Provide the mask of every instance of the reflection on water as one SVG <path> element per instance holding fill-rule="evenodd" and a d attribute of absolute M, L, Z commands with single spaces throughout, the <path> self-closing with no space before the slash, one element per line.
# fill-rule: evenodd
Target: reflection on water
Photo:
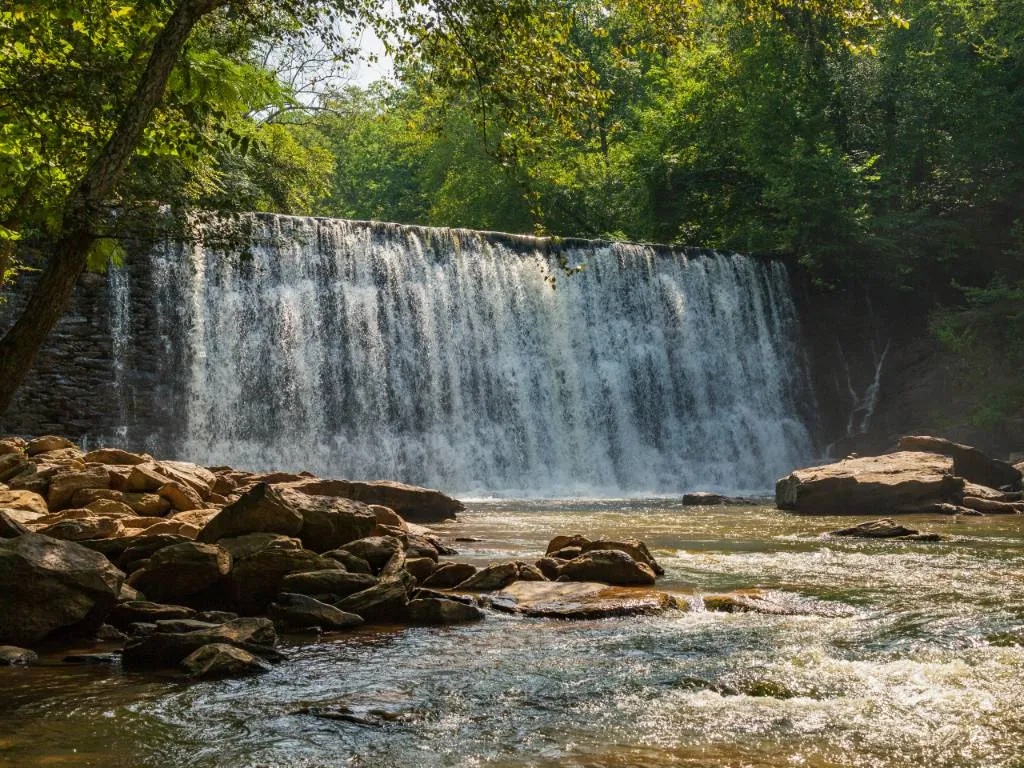
<path fill-rule="evenodd" d="M 685 593 L 758 586 L 845 608 L 820 615 L 784 616 L 679 612 L 660 617 L 570 623 L 489 614 L 486 621 L 467 627 L 364 630 L 291 646 L 291 659 L 259 679 L 195 684 L 123 675 L 117 668 L 0 669 L 0 765 L 149 766 L 605 766 L 914 766 L 1024 766 L 1024 527 L 1022 518 L 918 518 L 914 524 L 955 537 L 941 544 L 832 540 L 820 534 L 852 520 L 795 517 L 760 508 L 685 509 L 660 502 L 610 501 L 598 503 L 481 503 L 442 531 L 449 536 L 481 538 L 461 545 L 464 560 L 539 555 L 553 532 L 640 536 L 648 542 L 667 570 L 664 588 Z M 370 724 L 319 719 L 298 709 L 348 706 Z"/>

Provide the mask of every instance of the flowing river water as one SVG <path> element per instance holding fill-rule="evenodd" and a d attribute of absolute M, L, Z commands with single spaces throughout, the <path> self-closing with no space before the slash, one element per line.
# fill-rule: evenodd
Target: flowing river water
<path fill-rule="evenodd" d="M 337 766 L 816 766 L 1024 766 L 1024 521 L 1021 517 L 913 518 L 909 524 L 952 537 L 939 544 L 834 539 L 822 534 L 857 519 L 791 516 L 766 507 L 684 508 L 672 500 L 598 502 L 484 502 L 472 504 L 459 522 L 438 527 L 445 536 L 481 539 L 457 545 L 469 561 L 538 556 L 555 532 L 634 536 L 645 539 L 667 571 L 660 587 L 689 595 L 752 587 L 771 591 L 799 615 L 676 611 L 657 617 L 571 622 L 490 614 L 482 623 L 450 628 L 375 628 L 285 642 L 290 659 L 259 678 L 197 683 L 124 674 L 117 665 L 72 667 L 59 665 L 0 670 L 0 766 L 268 766 L 294 768 Z M 367 724 L 322 719 L 297 711 L 310 706 L 344 706 L 366 714 Z"/>

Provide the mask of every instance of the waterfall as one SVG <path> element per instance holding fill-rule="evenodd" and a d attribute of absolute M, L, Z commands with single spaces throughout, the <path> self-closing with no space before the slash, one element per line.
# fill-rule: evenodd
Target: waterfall
<path fill-rule="evenodd" d="M 458 493 L 545 496 L 673 493 L 693 488 L 760 492 L 813 453 L 801 412 L 806 391 L 796 314 L 783 265 L 739 255 L 591 241 L 558 242 L 528 237 L 372 223 L 251 214 L 229 219 L 242 238 L 220 237 L 223 218 L 194 221 L 195 239 L 148 251 L 152 291 L 144 311 L 155 312 L 155 330 L 173 362 L 162 375 L 179 383 L 180 454 L 195 461 L 256 469 L 287 468 L 336 477 L 396 479 Z M 567 277 L 564 265 L 583 267 Z"/>

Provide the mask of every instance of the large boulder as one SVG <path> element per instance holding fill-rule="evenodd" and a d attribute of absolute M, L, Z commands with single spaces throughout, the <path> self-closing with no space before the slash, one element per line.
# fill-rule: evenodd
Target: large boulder
<path fill-rule="evenodd" d="M 309 494 L 351 499 L 366 504 L 385 506 L 395 511 L 406 521 L 421 523 L 439 522 L 455 518 L 456 513 L 463 510 L 464 504 L 438 491 L 391 481 L 322 480 L 315 477 L 289 482 L 288 486 Z"/>
<path fill-rule="evenodd" d="M 423 586 L 435 588 L 452 588 L 466 581 L 477 573 L 478 568 L 472 564 L 452 562 L 444 562 L 438 568 L 423 581 Z"/>
<path fill-rule="evenodd" d="M 353 594 L 337 602 L 335 606 L 344 611 L 357 614 L 367 621 L 391 623 L 404 621 L 406 617 L 406 608 L 409 602 L 408 595 L 404 584 L 399 580 L 391 580 Z"/>
<path fill-rule="evenodd" d="M 117 519 L 109 517 L 88 516 L 77 518 L 71 518 L 56 522 L 41 529 L 40 533 L 55 538 L 70 541 L 77 541 L 110 538 L 119 535 L 124 529 L 123 525 Z"/>
<path fill-rule="evenodd" d="M 516 562 L 491 563 L 457 585 L 458 589 L 468 591 L 487 591 L 500 589 L 518 579 L 519 569 Z"/>
<path fill-rule="evenodd" d="M 596 550 L 615 550 L 624 552 L 637 561 L 644 563 L 650 567 L 656 575 L 664 575 L 664 570 L 649 551 L 645 543 L 635 538 L 621 540 L 600 539 L 596 541 L 592 541 L 581 548 L 581 554 Z"/>
<path fill-rule="evenodd" d="M 376 525 L 376 516 L 365 504 L 345 499 L 313 494 L 286 487 L 280 489 L 281 497 L 299 513 L 303 521 L 299 536 L 306 548 L 321 553 L 341 547 L 352 541 L 369 536 Z"/>
<path fill-rule="evenodd" d="M 358 615 L 344 611 L 307 595 L 282 592 L 268 608 L 268 615 L 286 627 L 301 629 L 316 627 L 325 630 L 340 630 L 364 624 L 363 618 Z"/>
<path fill-rule="evenodd" d="M 797 470 L 776 482 L 776 505 L 781 509 L 810 514 L 850 514 L 895 513 L 916 508 L 928 504 L 957 501 L 965 481 L 953 475 L 953 458 L 937 454 L 913 451 L 902 451 L 881 456 L 846 459 L 832 464 Z"/>
<path fill-rule="evenodd" d="M 596 619 L 609 617 L 658 614 L 676 606 L 675 600 L 667 593 L 643 587 L 624 587 L 610 586 L 604 583 L 519 581 L 488 597 L 489 606 L 502 611 L 537 617 L 571 619 Z"/>
<path fill-rule="evenodd" d="M 92 630 L 98 628 L 117 599 L 125 576 L 102 555 L 77 544 L 32 533 L 0 542 L 0 643 L 8 642 L 17 645 L 33 645 L 57 630 L 70 629 Z"/>
<path fill-rule="evenodd" d="M 656 575 L 650 566 L 645 563 L 636 561 L 626 552 L 619 550 L 591 550 L 566 563 L 559 568 L 559 580 L 569 581 L 600 582 L 611 585 L 651 585 L 655 583 Z"/>
<path fill-rule="evenodd" d="M 198 537 L 199 541 L 212 543 L 224 538 L 231 538 L 253 533 L 277 534 L 290 537 L 297 536 L 302 529 L 303 519 L 301 513 L 282 497 L 281 492 L 269 484 L 259 483 L 233 503 L 223 508 L 220 513 L 208 522 Z"/>
<path fill-rule="evenodd" d="M 228 575 L 231 569 L 232 559 L 228 551 L 216 545 L 193 542 L 187 542 L 164 547 L 153 554 L 144 568 L 133 573 L 129 578 L 129 584 L 152 600 L 161 601 L 182 601 L 215 585 Z"/>
<path fill-rule="evenodd" d="M 48 488 L 47 497 L 47 504 L 50 510 L 58 510 L 71 506 L 72 499 L 77 491 L 89 489 L 109 489 L 110 474 L 104 467 L 94 466 L 81 471 L 67 471 L 56 474 L 51 478 Z"/>
<path fill-rule="evenodd" d="M 899 439 L 898 446 L 899 451 L 920 451 L 944 455 L 953 459 L 953 474 L 973 483 L 997 489 L 1007 487 L 1012 491 L 1021 489 L 1022 476 L 1020 471 L 1009 463 L 989 457 L 976 448 L 952 442 L 942 438 L 927 436 L 907 436 Z"/>
<path fill-rule="evenodd" d="M 44 435 L 28 441 L 26 448 L 26 453 L 30 456 L 57 450 L 72 448 L 77 448 L 73 442 L 64 437 L 52 435 Z"/>

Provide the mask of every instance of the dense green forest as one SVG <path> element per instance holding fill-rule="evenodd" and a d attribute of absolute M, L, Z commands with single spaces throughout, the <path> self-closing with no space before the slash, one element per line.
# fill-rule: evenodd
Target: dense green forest
<path fill-rule="evenodd" d="M 253 3 L 249 18 L 232 6 L 198 24 L 111 202 L 130 207 L 160 202 L 230 210 L 261 210 L 548 234 L 678 243 L 777 254 L 799 263 L 825 289 L 867 283 L 904 295 L 910 312 L 930 312 L 936 336 L 964 356 L 985 354 L 988 365 L 1019 366 L 1024 355 L 1024 0 L 688 0 L 470 0 L 429 4 L 402 2 L 388 13 L 365 1 L 339 5 L 322 24 L 309 26 L 317 3 Z M 152 37 L 166 18 L 168 3 L 85 0 L 61 3 L 14 3 L 0 12 L 0 265 L 6 283 L 38 261 L 62 213 L 59 203 L 115 123 Z M 360 89 L 331 74 L 348 60 L 360 25 L 372 25 L 394 58 L 394 78 Z M 100 231 L 92 247 L 92 261 L 101 267 L 116 253 Z M 1015 383 L 999 395 L 1013 409 L 1024 397 Z"/>

